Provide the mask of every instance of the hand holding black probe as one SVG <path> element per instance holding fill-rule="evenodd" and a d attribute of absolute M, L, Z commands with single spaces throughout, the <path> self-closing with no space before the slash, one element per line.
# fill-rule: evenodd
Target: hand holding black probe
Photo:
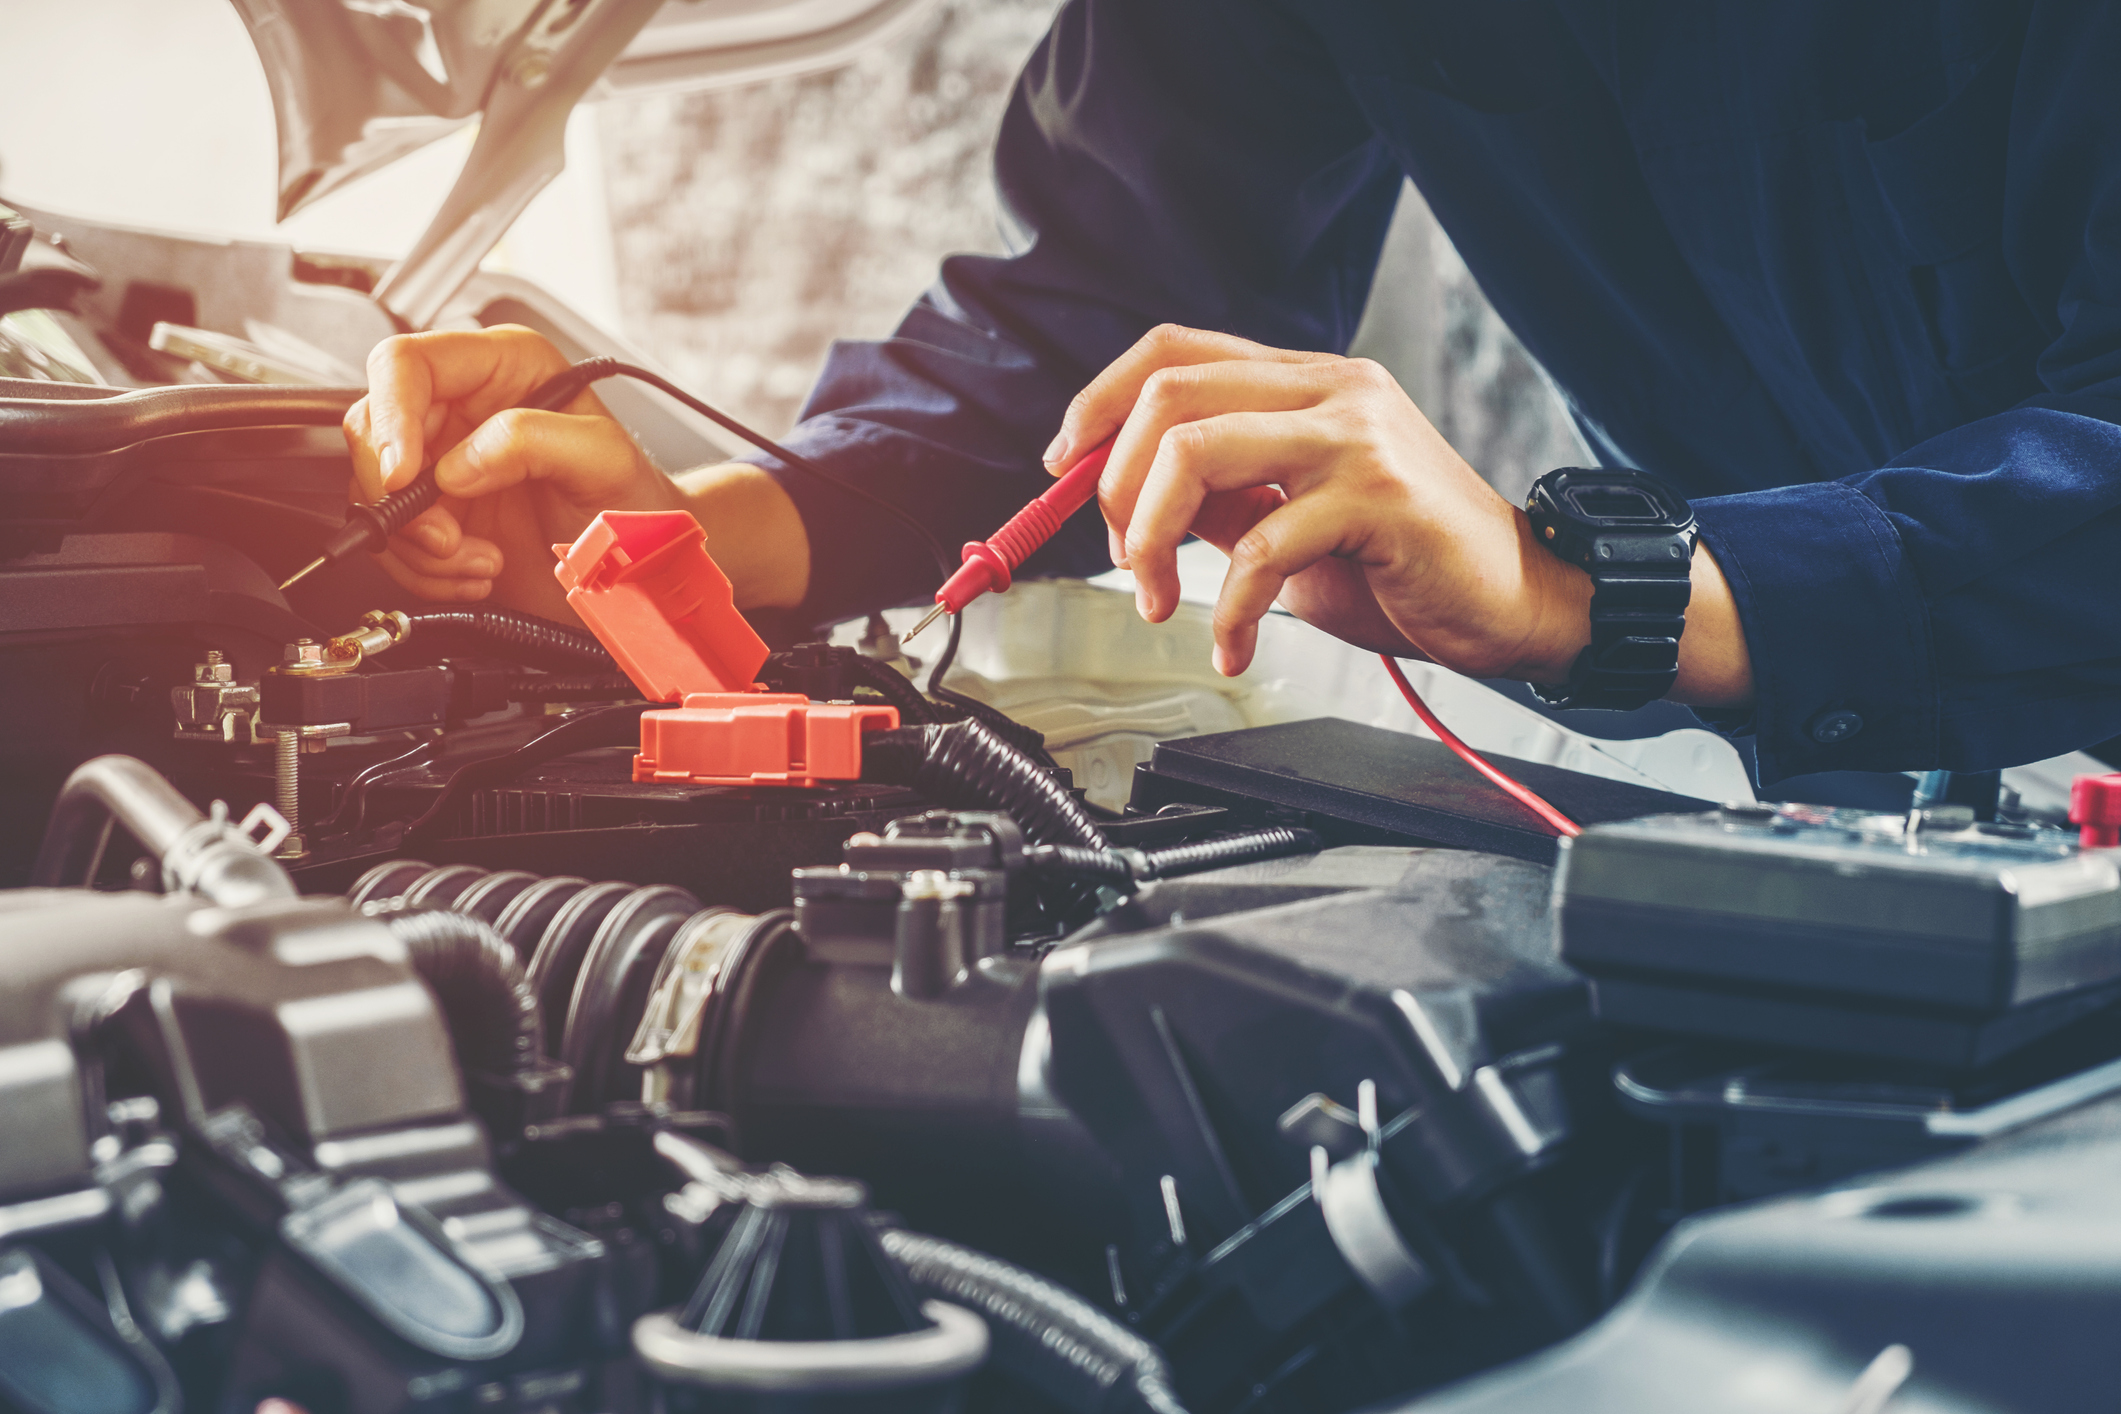
<path fill-rule="evenodd" d="M 439 500 L 441 493 L 432 459 L 410 483 L 372 503 L 351 505 L 344 525 L 327 541 L 321 554 L 280 585 L 282 593 L 323 566 L 338 563 L 361 551 L 378 552 L 384 549 L 390 537 Z M 534 389 L 517 407 L 555 412 L 574 400 L 589 384 L 619 369 L 616 359 L 588 359 L 562 371 Z"/>

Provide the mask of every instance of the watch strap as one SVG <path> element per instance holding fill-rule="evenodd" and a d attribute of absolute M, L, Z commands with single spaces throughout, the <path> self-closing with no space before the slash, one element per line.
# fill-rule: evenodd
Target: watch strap
<path fill-rule="evenodd" d="M 1691 577 L 1685 564 L 1669 569 L 1618 565 L 1593 570 L 1594 592 L 1590 608 L 1592 642 L 1578 655 L 1565 685 L 1532 685 L 1533 692 L 1546 706 L 1631 711 L 1665 696 L 1676 682 L 1679 644 L 1691 595 Z"/>

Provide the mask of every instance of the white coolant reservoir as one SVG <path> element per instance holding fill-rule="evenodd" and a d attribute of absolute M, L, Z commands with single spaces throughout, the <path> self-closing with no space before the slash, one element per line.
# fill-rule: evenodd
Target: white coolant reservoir
<path fill-rule="evenodd" d="M 1224 679 L 1210 666 L 1211 608 L 1227 562 L 1212 546 L 1193 541 L 1178 552 L 1183 599 L 1170 621 L 1151 626 L 1136 614 L 1132 576 L 1118 570 L 1092 581 L 1019 581 L 1005 594 L 984 596 L 966 609 L 961 649 L 948 686 L 989 703 L 1047 735 L 1048 747 L 1098 805 L 1116 809 L 1127 800 L 1134 764 L 1146 761 L 1159 740 L 1321 717 L 1336 717 L 1434 739 L 1400 697 L 1375 657 L 1278 610 L 1263 620 L 1253 667 L 1236 679 Z M 1737 750 L 1714 732 L 1693 727 L 1638 740 L 1606 741 L 1579 734 L 1475 681 L 1426 663 L 1404 662 L 1410 681 L 1441 719 L 1477 750 L 1702 799 L 1752 801 L 1753 789 Z M 912 645 L 924 654 L 917 674 L 923 676 L 944 638 L 938 629 Z M 913 608 L 884 615 L 895 633 L 911 626 L 922 610 Z M 860 642 L 864 625 L 857 621 L 839 626 L 834 642 Z"/>

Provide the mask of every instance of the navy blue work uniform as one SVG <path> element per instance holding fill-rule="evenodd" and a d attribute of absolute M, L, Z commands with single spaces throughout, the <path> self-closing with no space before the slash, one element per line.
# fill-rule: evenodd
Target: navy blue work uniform
<path fill-rule="evenodd" d="M 1650 470 L 1686 493 L 1735 594 L 1754 664 L 1758 704 L 1749 717 L 1764 780 L 1829 770 L 1986 769 L 2043 758 L 2121 734 L 2121 43 L 2121 6 L 1918 0 L 1539 0 L 1070 0 L 1020 78 L 1000 133 L 996 167 L 1015 255 L 953 258 L 889 340 L 836 345 L 792 444 L 931 518 L 948 544 L 986 534 L 1046 483 L 1037 461 L 1072 393 L 1153 325 L 1169 320 L 1295 349 L 1343 351 L 1361 315 L 1402 176 L 1412 177 L 1501 315 L 1555 379 L 1601 460 Z M 830 487 L 781 471 L 813 542 L 813 618 L 926 597 L 936 571 L 908 536 Z M 1103 528 L 1087 510 L 1030 568 L 1091 574 L 1108 566 Z"/>

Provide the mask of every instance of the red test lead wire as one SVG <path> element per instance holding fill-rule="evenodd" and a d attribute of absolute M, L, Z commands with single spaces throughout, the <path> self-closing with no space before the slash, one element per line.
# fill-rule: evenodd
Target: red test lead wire
<path fill-rule="evenodd" d="M 1560 837 L 1573 837 L 1582 833 L 1579 826 L 1537 794 L 1493 766 L 1466 744 L 1438 719 L 1417 694 L 1396 660 L 1388 655 L 1379 655 L 1401 694 L 1420 720 L 1452 751 L 1489 781 L 1538 815 Z"/>
<path fill-rule="evenodd" d="M 1093 497 L 1113 443 L 1109 438 L 1073 464 L 1045 493 L 1028 504 L 986 541 L 972 541 L 963 547 L 963 564 L 935 594 L 935 605 L 913 628 L 901 636 L 901 643 L 910 641 L 944 613 L 958 614 L 982 593 L 1007 591 L 1012 581 L 1012 572 L 1058 531 L 1063 523 Z"/>

